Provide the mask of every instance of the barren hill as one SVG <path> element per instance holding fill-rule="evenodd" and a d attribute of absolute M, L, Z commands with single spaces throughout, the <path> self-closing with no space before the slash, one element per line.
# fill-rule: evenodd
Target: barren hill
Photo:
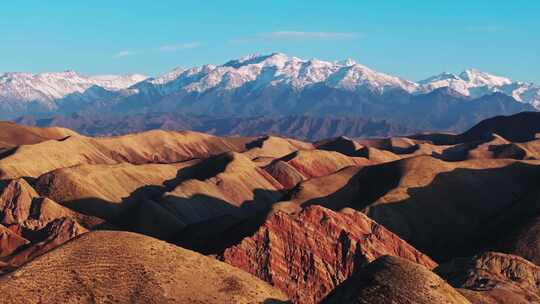
<path fill-rule="evenodd" d="M 22 145 L 33 144 L 48 140 L 59 140 L 77 134 L 77 133 L 68 129 L 55 127 L 49 128 L 28 127 L 10 122 L 0 121 L 0 139 L 0 152 L 2 148 L 14 147 Z"/>
<path fill-rule="evenodd" d="M 223 137 L 188 131 L 153 131 L 113 137 L 87 137 L 65 129 L 28 128 L 5 122 L 0 130 L 0 274 L 0 291 L 8 301 L 53 302 L 72 296 L 80 302 L 103 299 L 139 302 L 225 302 L 275 302 L 284 299 L 278 288 L 296 303 L 317 303 L 323 300 L 367 303 L 410 302 L 468 303 L 461 293 L 473 303 L 522 302 L 540 299 L 536 286 L 540 257 L 539 218 L 540 210 L 540 141 L 535 134 L 540 124 L 533 112 L 509 117 L 496 117 L 460 135 L 438 134 L 384 138 L 351 138 L 340 136 L 312 143 L 277 136 Z M 457 289 L 459 293 L 430 271 L 440 263 L 437 272 Z M 114 281 L 109 274 L 118 271 L 127 281 Z M 195 293 L 196 284 L 209 287 L 208 293 Z M 223 266 L 216 258 L 239 268 Z M 180 262 L 187 255 L 194 264 Z M 385 255 L 404 258 L 400 259 L 378 258 Z M 248 273 L 270 283 L 271 287 Z"/>
<path fill-rule="evenodd" d="M 56 303 L 60 302 L 83 303 L 109 302 L 156 303 L 277 303 L 286 299 L 284 295 L 267 284 L 248 274 L 218 261 L 155 239 L 136 234 L 123 232 L 91 232 L 29 263 L 12 273 L 0 278 L 1 303 Z"/>
<path fill-rule="evenodd" d="M 345 304 L 351 303 L 372 304 L 391 304 L 396 303 L 413 304 L 430 304 L 434 303 L 449 304 L 466 304 L 471 303 L 441 278 L 424 267 L 401 258 L 389 256 L 383 256 L 366 266 L 338 287 L 321 303 L 328 304 L 336 303 Z"/>
<path fill-rule="evenodd" d="M 476 256 L 467 258 L 457 258 L 437 268 L 436 272 L 448 281 L 473 303 L 540 303 L 540 297 L 538 283 L 540 276 L 540 267 L 522 258 L 517 256 L 491 252 L 487 252 Z"/>

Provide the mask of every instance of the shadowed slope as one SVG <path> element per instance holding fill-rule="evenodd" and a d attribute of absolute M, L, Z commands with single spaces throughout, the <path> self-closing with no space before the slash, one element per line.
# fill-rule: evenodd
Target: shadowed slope
<path fill-rule="evenodd" d="M 48 141 L 32 145 L 20 146 L 10 154 L 0 159 L 0 179 L 16 178 L 23 176 L 35 178 L 52 170 L 85 164 L 115 164 L 125 162 L 135 164 L 160 163 L 168 163 L 179 162 L 199 158 L 205 158 L 228 151 L 235 151 L 239 148 L 223 139 L 209 135 L 193 132 L 178 132 L 151 131 L 147 132 L 117 137 L 92 138 L 81 136 L 72 136 L 62 141 Z M 41 159 L 38 163 L 32 159 Z"/>
<path fill-rule="evenodd" d="M 1 303 L 51 303 L 56 302 L 85 303 L 105 302 L 134 303 L 263 303 L 266 299 L 285 300 L 284 296 L 267 284 L 248 274 L 220 262 L 193 252 L 145 236 L 123 232 L 91 232 L 25 265 L 13 273 L 0 278 Z"/>
<path fill-rule="evenodd" d="M 479 123 L 469 130 L 459 136 L 461 141 L 469 141 L 482 139 L 492 134 L 498 134 L 507 139 L 514 142 L 523 142 L 535 139 L 540 132 L 540 113 L 536 112 L 524 112 L 508 116 L 498 116 L 487 119 Z"/>
<path fill-rule="evenodd" d="M 246 144 L 247 151 L 243 153 L 251 159 L 259 157 L 266 157 L 277 158 L 282 157 L 291 153 L 295 151 L 302 150 L 309 150 L 314 148 L 312 144 L 292 139 L 285 138 L 273 136 L 265 136 L 256 139 Z"/>
<path fill-rule="evenodd" d="M 465 132 L 459 135 L 447 134 L 423 134 L 411 136 L 412 138 L 428 140 L 438 145 L 451 145 L 461 143 L 477 141 L 482 141 L 490 138 L 494 134 L 498 134 L 510 141 L 515 142 L 524 142 L 533 140 L 537 138 L 540 131 L 540 113 L 536 112 L 523 112 L 508 116 L 498 116 L 483 120 Z"/>
<path fill-rule="evenodd" d="M 510 229 L 525 222 L 540 209 L 539 200 L 540 190 L 534 186 L 540 178 L 540 167 L 537 163 L 531 164 L 506 161 L 495 161 L 481 160 L 462 162 L 445 170 L 443 165 L 428 159 L 419 158 L 406 160 L 398 184 L 390 190 L 378 197 L 363 210 L 367 214 L 384 225 L 421 250 L 438 259 L 444 259 L 454 255 L 472 254 L 484 248 L 493 246 L 498 235 L 505 233 Z M 368 189 L 376 180 L 364 185 Z"/>
<path fill-rule="evenodd" d="M 403 304 L 466 304 L 471 303 L 438 276 L 421 265 L 414 263 L 402 258 L 389 256 L 384 256 L 369 264 L 339 286 L 321 303 L 328 304 L 392 304 L 396 303 Z"/>
<path fill-rule="evenodd" d="M 491 252 L 487 252 L 477 256 L 466 258 L 457 258 L 438 267 L 436 272 L 451 283 L 455 287 L 460 289 L 459 291 L 473 303 L 513 303 L 517 304 L 534 303 L 540 303 L 540 290 L 538 284 L 540 280 L 540 267 L 539 267 L 520 257 L 512 255 Z"/>
<path fill-rule="evenodd" d="M 540 217 L 533 214 L 534 218 L 528 221 L 522 221 L 520 225 L 516 225 L 505 234 L 501 236 L 498 243 L 494 248 L 495 250 L 507 253 L 518 255 L 540 266 Z M 527 213 L 534 214 L 529 209 Z"/>
<path fill-rule="evenodd" d="M 430 256 L 443 259 L 456 253 L 471 254 L 482 245 L 488 245 L 494 235 L 518 223 L 522 224 L 533 215 L 539 207 L 537 201 L 539 191 L 535 185 L 540 178 L 540 166 L 536 163 L 521 163 L 509 160 L 474 160 L 463 162 L 446 162 L 425 156 L 406 159 L 394 162 L 361 168 L 356 173 L 352 170 L 343 170 L 335 174 L 300 184 L 288 203 L 283 203 L 286 210 L 295 210 L 294 204 L 306 206 L 317 204 L 336 210 L 348 207 L 361 210 Z M 328 185 L 325 191 L 318 189 L 317 184 Z M 344 186 L 342 183 L 351 176 Z"/>
<path fill-rule="evenodd" d="M 433 156 L 446 161 L 461 161 L 471 159 L 506 159 L 529 160 L 540 159 L 540 155 L 539 151 L 540 145 L 540 140 L 535 140 L 524 143 L 513 143 L 496 134 L 492 134 L 484 140 L 475 141 L 462 143 L 442 149 L 438 152 L 434 151 Z"/>
<path fill-rule="evenodd" d="M 179 172 L 175 181 L 168 183 L 168 188 L 172 190 L 164 194 L 162 202 L 169 208 L 185 223 L 191 223 L 203 221 L 230 213 L 230 210 L 238 210 L 233 207 L 242 207 L 242 211 L 250 213 L 268 209 L 271 204 L 277 201 L 281 196 L 278 192 L 283 186 L 265 171 L 257 166 L 244 155 L 230 152 L 203 161 L 193 166 L 185 168 Z M 212 202 L 212 200 L 225 202 L 230 206 L 221 206 Z M 256 190 L 262 190 L 268 192 L 256 198 Z M 213 199 L 211 200 L 205 199 L 205 197 Z"/>
<path fill-rule="evenodd" d="M 365 147 L 356 141 L 344 136 L 338 137 L 320 141 L 315 143 L 316 148 L 320 150 L 333 151 L 341 153 L 348 156 L 357 156 L 357 151 Z"/>
<path fill-rule="evenodd" d="M 37 180 L 36 186 L 40 194 L 51 198 L 71 208 L 86 214 L 91 214 L 106 219 L 112 219 L 117 216 L 131 203 L 138 199 L 145 197 L 159 196 L 166 191 L 164 183 L 170 180 L 174 180 L 179 170 L 197 162 L 193 161 L 171 164 L 156 164 L 134 165 L 127 163 L 108 165 L 83 165 L 66 168 L 58 169 L 43 175 Z"/>
<path fill-rule="evenodd" d="M 318 149 L 326 151 L 334 151 L 352 157 L 361 157 L 369 160 L 369 162 L 365 162 L 365 164 L 370 164 L 381 163 L 396 160 L 401 158 L 400 156 L 395 154 L 391 151 L 380 149 L 381 147 L 388 148 L 386 144 L 385 145 L 379 144 L 383 141 L 387 141 L 387 139 L 371 140 L 364 140 L 362 141 L 354 140 L 343 136 L 335 138 L 321 141 L 315 144 Z"/>
<path fill-rule="evenodd" d="M 274 203 L 281 199 L 283 186 L 270 175 L 242 154 L 231 152 L 207 159 L 193 166 L 180 170 L 175 180 L 167 183 L 167 187 L 172 190 L 166 193 L 157 201 L 187 227 L 174 240 L 182 246 L 206 253 L 220 253 L 225 248 L 237 242 L 247 235 L 253 233 L 264 219 Z"/>

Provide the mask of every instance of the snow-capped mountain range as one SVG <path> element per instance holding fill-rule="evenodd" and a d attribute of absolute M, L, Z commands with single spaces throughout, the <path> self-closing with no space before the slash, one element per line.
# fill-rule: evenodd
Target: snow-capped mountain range
<path fill-rule="evenodd" d="M 310 85 L 323 84 L 328 87 L 350 91 L 364 87 L 376 92 L 382 93 L 385 89 L 400 88 L 408 92 L 413 92 L 417 90 L 418 84 L 392 76 L 372 70 L 350 59 L 337 62 L 329 62 L 316 59 L 308 60 L 303 60 L 297 57 L 290 57 L 281 53 L 262 56 L 253 55 L 230 61 L 221 66 L 209 65 L 187 69 L 178 68 L 160 77 L 145 81 L 158 87 L 160 91 L 166 94 L 174 91 L 183 90 L 190 92 L 202 93 L 209 90 L 219 90 L 224 91 L 237 89 L 249 83 L 251 90 L 257 90 L 266 87 L 285 85 L 296 91 L 300 91 Z"/>
<path fill-rule="evenodd" d="M 77 102 L 83 100 L 87 108 L 94 101 L 101 106 L 108 104 L 123 105 L 132 108 L 136 104 L 143 104 L 145 109 L 156 105 L 157 109 L 185 108 L 186 103 L 190 105 L 189 111 L 202 112 L 210 105 L 217 111 L 226 106 L 229 112 L 240 111 L 240 103 L 255 100 L 266 100 L 258 106 L 263 114 L 269 99 L 278 99 L 280 103 L 292 102 L 304 104 L 315 99 L 320 107 L 329 109 L 333 106 L 353 103 L 358 99 L 371 105 L 383 100 L 392 102 L 394 94 L 423 95 L 445 88 L 467 99 L 474 99 L 495 93 L 501 93 L 511 97 L 520 103 L 529 104 L 540 110 L 540 87 L 531 83 L 519 82 L 473 69 L 467 70 L 460 74 L 444 73 L 416 82 L 372 70 L 349 59 L 337 62 L 324 61 L 315 59 L 305 60 L 279 53 L 268 55 L 250 56 L 230 61 L 222 65 L 206 65 L 187 69 L 179 68 L 159 77 L 151 78 L 139 74 L 125 75 L 84 76 L 72 71 L 36 74 L 26 73 L 10 73 L 0 74 L 0 108 L 4 113 L 1 117 L 11 117 L 32 113 L 58 112 L 64 107 L 72 111 L 80 106 Z M 260 114 L 258 108 L 251 102 L 246 113 Z M 278 104 L 273 100 L 271 108 L 288 108 L 287 104 Z M 328 105 L 322 106 L 319 99 L 325 99 Z"/>
<path fill-rule="evenodd" d="M 149 77 L 140 74 L 124 75 L 110 75 L 84 76 L 72 71 L 63 71 L 65 72 L 36 74 L 30 73 L 21 73 L 17 72 L 0 74 L 0 102 L 5 101 L 15 101 L 27 102 L 38 101 L 53 106 L 54 101 L 76 92 L 83 93 L 93 86 L 98 86 L 108 90 L 118 90 L 127 88 L 148 78 Z"/>
<path fill-rule="evenodd" d="M 498 92 L 512 97 L 517 101 L 532 104 L 536 109 L 540 109 L 540 87 L 530 83 L 512 81 L 511 79 L 493 75 L 474 69 L 469 69 L 458 75 L 449 73 L 445 73 L 420 81 L 419 83 L 422 92 L 429 92 L 439 88 L 447 87 L 463 95 L 475 98 Z"/>

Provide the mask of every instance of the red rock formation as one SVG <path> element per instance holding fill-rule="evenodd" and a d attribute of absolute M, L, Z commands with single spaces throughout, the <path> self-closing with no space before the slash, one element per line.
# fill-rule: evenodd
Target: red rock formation
<path fill-rule="evenodd" d="M 16 224 L 25 220 L 29 217 L 33 198 L 38 198 L 38 195 L 34 189 L 23 179 L 15 180 L 9 183 L 0 195 L 0 223 L 7 225 Z"/>
<path fill-rule="evenodd" d="M 29 235 L 29 239 L 33 240 L 32 244 L 8 258 L 7 260 L 9 267 L 7 268 L 15 268 L 34 258 L 43 254 L 88 231 L 70 218 L 63 218 L 54 220 L 38 231 L 27 231 L 22 232 Z M 3 271 L 0 267 L 0 273 Z"/>
<path fill-rule="evenodd" d="M 0 224 L 7 226 L 21 224 L 26 228 L 35 227 L 42 227 L 53 220 L 65 217 L 71 218 L 89 228 L 102 223 L 102 220 L 91 216 L 87 216 L 73 211 L 62 206 L 49 198 L 40 197 L 36 191 L 23 179 L 17 179 L 11 181 L 6 187 L 0 195 Z"/>
<path fill-rule="evenodd" d="M 280 159 L 282 161 L 286 162 L 304 176 L 308 178 L 318 177 L 327 175 L 349 166 L 353 166 L 367 164 L 369 160 L 362 158 L 358 158 L 346 156 L 338 152 L 317 150 L 303 150 L 294 152 Z"/>
<path fill-rule="evenodd" d="M 12 231 L 4 226 L 0 224 L 0 257 L 4 257 L 9 255 L 15 251 L 18 248 L 29 243 L 29 242 Z M 0 263 L 0 269 L 2 266 Z"/>
<path fill-rule="evenodd" d="M 12 180 L 5 188 L 0 195 L 0 256 L 4 262 L 0 266 L 0 273 L 4 272 L 19 266 L 31 259 L 43 254 L 77 236 L 88 231 L 77 222 L 98 224 L 100 220 L 87 216 L 81 215 L 66 208 L 47 198 L 41 198 L 33 188 L 23 179 Z"/>
<path fill-rule="evenodd" d="M 284 188 L 289 189 L 294 188 L 298 184 L 307 178 L 299 172 L 292 166 L 286 162 L 280 160 L 273 162 L 264 169 L 271 175 L 279 182 L 283 185 Z"/>
<path fill-rule="evenodd" d="M 340 213 L 318 206 L 305 208 L 299 215 L 291 215 L 279 212 L 272 214 L 261 228 L 251 237 L 245 239 L 238 245 L 227 249 L 223 255 L 224 261 L 247 271 L 272 284 L 283 291 L 297 303 L 317 303 L 340 283 L 347 279 L 357 268 L 370 262 L 383 255 L 399 256 L 423 265 L 431 269 L 436 266 L 435 262 L 380 225 L 361 213 L 348 209 Z"/>

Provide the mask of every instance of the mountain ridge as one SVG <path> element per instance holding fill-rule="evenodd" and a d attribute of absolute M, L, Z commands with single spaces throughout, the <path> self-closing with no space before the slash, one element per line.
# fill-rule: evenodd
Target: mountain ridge
<path fill-rule="evenodd" d="M 385 102 L 400 103 L 400 95 L 414 95 L 430 93 L 441 88 L 449 88 L 466 98 L 477 98 L 499 92 L 512 97 L 519 102 L 540 109 L 540 87 L 530 83 L 513 81 L 507 78 L 493 75 L 472 68 L 459 74 L 444 73 L 419 81 L 412 81 L 377 71 L 351 60 L 330 62 L 317 59 L 306 60 L 280 53 L 274 53 L 269 55 L 249 56 L 229 61 L 221 65 L 206 65 L 189 68 L 176 68 L 160 76 L 151 78 L 140 74 L 84 76 L 72 71 L 36 74 L 28 73 L 0 73 L 0 108 L 4 110 L 4 118 L 39 113 L 68 113 L 82 111 L 97 107 L 123 111 L 135 108 L 139 111 L 145 111 L 145 107 L 170 108 L 179 108 L 189 112 L 199 112 L 211 102 L 232 112 L 259 114 L 266 111 L 268 100 L 278 99 L 271 110 L 285 114 L 292 103 L 309 104 L 320 98 L 327 105 L 365 104 Z M 249 101 L 258 105 L 260 109 L 243 109 Z M 357 114 L 363 110 L 355 109 Z"/>

